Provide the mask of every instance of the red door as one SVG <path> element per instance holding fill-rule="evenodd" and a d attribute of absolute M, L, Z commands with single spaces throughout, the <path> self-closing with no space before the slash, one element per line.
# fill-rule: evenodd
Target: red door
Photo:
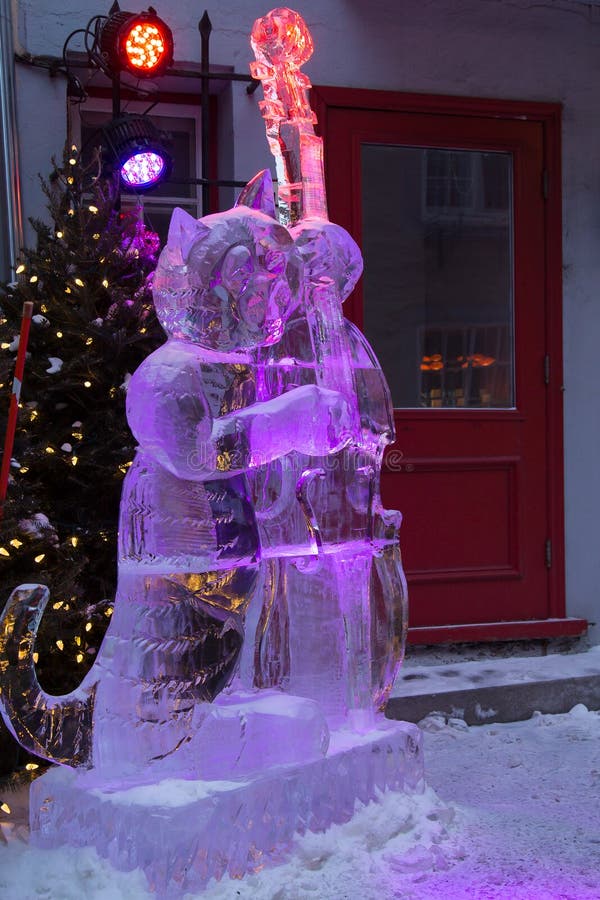
<path fill-rule="evenodd" d="M 381 481 L 384 503 L 403 512 L 402 546 L 410 593 L 410 639 L 415 642 L 528 637 L 581 632 L 585 622 L 564 619 L 561 393 L 559 111 L 555 106 L 508 104 L 318 87 L 314 97 L 324 137 L 330 218 L 347 228 L 364 250 L 365 275 L 345 311 L 369 337 L 388 377 L 394 399 L 397 439 L 386 457 Z"/>

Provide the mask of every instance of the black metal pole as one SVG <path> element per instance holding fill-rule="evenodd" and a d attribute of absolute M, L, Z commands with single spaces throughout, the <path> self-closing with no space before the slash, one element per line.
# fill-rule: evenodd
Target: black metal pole
<path fill-rule="evenodd" d="M 112 115 L 113 121 L 121 116 L 121 75 L 119 70 L 112 73 Z M 120 171 L 116 183 L 115 210 L 119 212 L 121 207 L 120 180 Z"/>
<path fill-rule="evenodd" d="M 202 216 L 206 215 L 211 212 L 210 207 L 209 162 L 210 143 L 209 138 L 210 125 L 209 102 L 209 81 L 208 77 L 209 71 L 209 42 L 212 26 L 207 11 L 204 12 L 198 26 L 201 37 L 201 89 L 201 151 L 202 161 L 201 165 L 202 183 Z"/>

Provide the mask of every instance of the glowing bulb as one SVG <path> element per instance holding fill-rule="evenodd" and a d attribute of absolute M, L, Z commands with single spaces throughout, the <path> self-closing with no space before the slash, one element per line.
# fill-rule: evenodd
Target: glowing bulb
<path fill-rule="evenodd" d="M 90 337 L 86 339 L 86 346 L 88 346 L 92 344 L 93 343 L 93 339 Z"/>
<path fill-rule="evenodd" d="M 37 275 L 33 275 L 29 280 L 32 284 L 37 282 L 38 281 L 38 277 Z"/>
<path fill-rule="evenodd" d="M 76 159 L 74 158 L 70 158 L 69 161 L 69 163 L 71 166 L 76 165 Z"/>
<path fill-rule="evenodd" d="M 109 283 L 107 279 L 104 279 L 102 282 L 103 287 L 108 288 Z"/>
<path fill-rule="evenodd" d="M 26 467 L 21 467 L 19 470 L 20 473 L 24 474 L 28 472 L 30 468 Z"/>
<path fill-rule="evenodd" d="M 68 184 L 72 185 L 73 183 L 74 185 L 74 178 L 71 176 L 70 175 L 67 179 Z"/>
<path fill-rule="evenodd" d="M 71 462 L 72 466 L 76 466 L 78 462 L 78 457 L 74 456 L 71 457 Z"/>
<path fill-rule="evenodd" d="M 77 536 L 72 536 L 70 539 L 70 541 L 73 547 L 77 547 L 78 543 L 79 540 Z"/>
<path fill-rule="evenodd" d="M 85 286 L 83 281 L 79 278 L 75 278 L 74 280 L 76 285 L 80 287 L 84 287 Z"/>
<path fill-rule="evenodd" d="M 77 646 L 81 646 L 81 638 L 80 636 L 76 636 L 74 639 L 75 642 Z"/>
<path fill-rule="evenodd" d="M 75 144 L 72 144 L 71 147 L 71 151 L 73 152 L 77 152 L 78 148 L 77 147 Z"/>
<path fill-rule="evenodd" d="M 9 344 L 11 343 L 3 342 L 0 344 L 0 348 L 4 350 L 8 349 L 11 345 Z"/>
<path fill-rule="evenodd" d="M 112 607 L 108 607 L 105 612 L 105 615 L 108 617 L 112 616 L 113 610 L 113 608 Z"/>
<path fill-rule="evenodd" d="M 1 810 L 6 814 L 10 814 L 11 812 L 11 808 L 9 807 L 7 803 L 3 802 L 0 806 L 0 810 Z"/>
<path fill-rule="evenodd" d="M 35 557 L 34 560 L 38 564 L 42 562 L 45 557 L 45 554 L 43 553 Z"/>
<path fill-rule="evenodd" d="M 71 208 L 70 207 L 67 214 L 72 217 L 75 214 L 73 209 Z"/>
<path fill-rule="evenodd" d="M 89 205 L 88 207 L 89 211 L 93 213 L 94 214 L 98 213 L 98 207 L 97 207 L 94 205 Z"/>
<path fill-rule="evenodd" d="M 61 338 L 63 337 L 63 333 L 61 331 L 57 331 L 56 334 L 57 338 Z"/>
<path fill-rule="evenodd" d="M 39 654 L 36 652 L 34 652 L 33 655 L 33 660 L 36 665 L 39 659 Z"/>
<path fill-rule="evenodd" d="M 62 607 L 63 603 L 63 601 L 58 601 L 53 604 L 53 609 L 56 610 L 60 609 Z"/>
<path fill-rule="evenodd" d="M 65 293 L 67 294 L 71 294 L 72 292 L 70 287 L 66 287 L 65 289 Z"/>
<path fill-rule="evenodd" d="M 26 771 L 33 771 L 39 768 L 39 765 L 35 763 L 27 763 L 25 767 Z"/>
<path fill-rule="evenodd" d="M 98 233 L 94 233 L 93 235 L 93 239 L 95 240 L 99 240 L 100 238 L 100 234 Z"/>
<path fill-rule="evenodd" d="M 11 556 L 10 555 L 9 551 L 5 550 L 7 549 L 3 547 L 0 547 L 0 555 L 7 557 Z"/>
<path fill-rule="evenodd" d="M 48 446 L 45 448 L 45 452 L 49 454 L 53 454 L 55 453 L 55 449 L 50 446 Z"/>
<path fill-rule="evenodd" d="M 91 387 L 91 382 L 89 381 L 85 381 L 84 383 L 84 387 L 89 388 Z"/>
<path fill-rule="evenodd" d="M 23 544 L 19 539 L 15 538 L 10 541 L 10 545 L 12 546 L 16 549 L 20 548 Z"/>
<path fill-rule="evenodd" d="M 83 661 L 84 657 L 84 656 L 82 653 L 78 653 L 76 657 L 76 659 L 77 663 L 81 663 Z"/>
<path fill-rule="evenodd" d="M 16 274 L 20 274 L 24 272 L 26 268 L 24 264 L 20 264 L 16 269 Z"/>
<path fill-rule="evenodd" d="M 86 623 L 85 628 L 86 632 L 88 632 L 92 630 L 92 626 L 93 627 L 91 622 L 87 622 L 89 623 Z"/>
<path fill-rule="evenodd" d="M 64 645 L 63 641 L 59 639 L 59 640 L 56 641 L 56 646 L 57 646 L 59 650 L 63 651 L 64 647 Z"/>
<path fill-rule="evenodd" d="M 62 231 L 58 231 L 56 234 L 56 236 L 58 239 L 62 239 L 63 235 L 63 233 Z"/>

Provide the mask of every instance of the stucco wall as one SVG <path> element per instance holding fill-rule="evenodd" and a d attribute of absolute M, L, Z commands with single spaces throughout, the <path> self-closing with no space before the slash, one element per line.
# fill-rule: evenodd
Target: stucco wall
<path fill-rule="evenodd" d="M 563 158 L 564 222 L 564 316 L 567 597 L 568 614 L 600 620 L 600 556 L 596 514 L 600 504 L 600 469 L 596 461 L 600 439 L 600 392 L 594 383 L 600 358 L 600 320 L 596 296 L 600 275 L 600 5 L 572 0 L 548 0 L 540 3 L 512 0 L 305 0 L 298 6 L 312 30 L 317 51 L 305 70 L 314 83 L 366 88 L 561 102 L 564 108 Z M 65 114 L 64 81 L 20 66 L 18 72 L 18 101 L 25 215 L 39 214 L 42 202 L 35 173 L 47 171 L 49 157 L 63 146 Z M 33 54 L 60 54 L 65 36 L 100 11 L 96 2 L 61 2 L 57 0 L 19 0 L 20 42 Z M 268 10 L 266 3 L 220 0 L 207 8 L 214 27 L 211 43 L 211 61 L 245 72 L 251 55 L 247 38 L 254 19 Z M 232 85 L 233 177 L 243 180 L 271 163 L 257 103 L 261 91 L 249 98 L 243 84 Z M 204 8 L 191 0 L 157 0 L 158 11 L 173 27 L 177 60 L 199 60 L 198 20 Z M 600 627 L 591 634 L 600 641 Z"/>

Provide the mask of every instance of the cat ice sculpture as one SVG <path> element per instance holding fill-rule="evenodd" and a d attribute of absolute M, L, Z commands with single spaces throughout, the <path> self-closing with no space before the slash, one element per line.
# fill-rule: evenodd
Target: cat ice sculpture
<path fill-rule="evenodd" d="M 259 400 L 260 371 L 252 351 L 280 340 L 287 317 L 302 298 L 302 260 L 288 231 L 263 212 L 243 206 L 198 221 L 176 209 L 153 284 L 157 314 L 170 339 L 142 364 L 128 384 L 127 419 L 140 445 L 124 483 L 120 513 L 119 580 L 111 623 L 94 666 L 77 692 L 61 698 L 47 696 L 37 682 L 32 657 L 34 637 L 49 593 L 44 588 L 23 586 L 11 596 L 3 615 L 0 655 L 4 668 L 1 701 L 6 722 L 27 749 L 53 761 L 111 771 L 142 766 L 173 753 L 192 734 L 199 707 L 213 700 L 233 676 L 243 642 L 245 613 L 260 584 L 260 540 L 246 476 L 248 471 L 297 450 L 322 457 L 346 443 L 350 419 L 348 404 L 340 394 L 307 384 L 266 400 Z"/>
<path fill-rule="evenodd" d="M 303 62 L 312 46 L 302 18 L 288 10 L 278 10 L 254 24 L 253 39 L 267 98 L 263 106 L 269 139 L 277 154 L 281 222 L 276 221 L 271 178 L 263 172 L 246 187 L 235 209 L 198 220 L 176 209 L 154 280 L 154 305 L 169 339 L 134 372 L 128 388 L 127 416 L 140 447 L 125 479 L 120 510 L 118 586 L 111 623 L 94 665 L 77 691 L 64 697 L 50 697 L 39 687 L 33 661 L 33 643 L 49 593 L 43 586 L 24 585 L 13 592 L 0 619 L 0 711 L 20 743 L 40 757 L 95 772 L 98 777 L 151 779 L 175 772 L 186 777 L 228 777 L 258 768 L 327 752 L 329 730 L 343 727 L 368 728 L 387 697 L 402 655 L 406 623 L 406 590 L 399 549 L 400 514 L 382 508 L 379 489 L 383 451 L 394 439 L 393 412 L 385 377 L 364 336 L 342 317 L 342 305 L 363 270 L 359 249 L 348 233 L 327 219 L 319 139 L 314 134 L 306 93 L 309 81 L 298 72 L 296 46 Z M 202 760 L 211 744 L 215 766 Z M 244 757 L 242 743 L 252 740 L 254 749 Z"/>

